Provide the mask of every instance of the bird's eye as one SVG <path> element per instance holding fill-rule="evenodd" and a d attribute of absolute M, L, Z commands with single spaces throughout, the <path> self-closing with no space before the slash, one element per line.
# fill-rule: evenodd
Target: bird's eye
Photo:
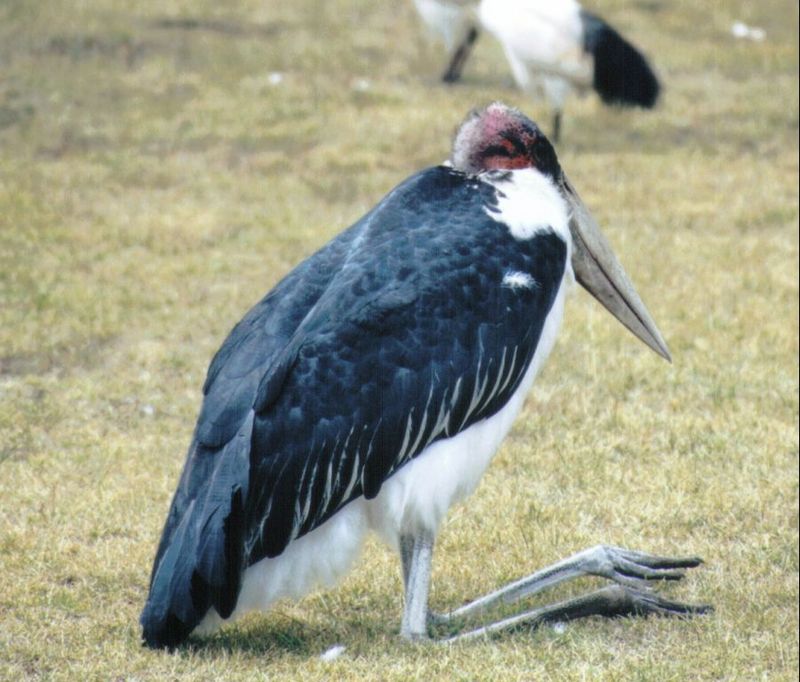
<path fill-rule="evenodd" d="M 490 145 L 484 150 L 483 155 L 486 157 L 500 156 L 510 158 L 513 156 L 513 152 L 506 145 L 502 144 L 496 145 Z"/>

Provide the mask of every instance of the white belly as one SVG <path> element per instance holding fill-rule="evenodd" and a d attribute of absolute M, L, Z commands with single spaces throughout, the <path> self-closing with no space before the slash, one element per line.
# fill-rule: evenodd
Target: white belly
<path fill-rule="evenodd" d="M 520 385 L 506 405 L 495 415 L 473 425 L 451 438 L 435 442 L 385 482 L 379 494 L 372 500 L 358 499 L 350 503 L 321 526 L 291 543 L 279 557 L 263 559 L 245 570 L 242 588 L 232 620 L 251 610 L 266 610 L 276 601 L 285 597 L 300 598 L 319 585 L 330 586 L 348 572 L 358 554 L 368 529 L 376 531 L 392 546 L 398 547 L 400 535 L 425 530 L 435 534 L 449 507 L 474 491 L 491 459 L 513 423 L 536 376 L 551 350 L 562 321 L 566 282 L 562 281 L 552 308 L 546 320 L 535 355 Z M 212 608 L 195 631 L 201 634 L 211 632 L 223 621 Z M 571 279 L 572 274 L 569 266 L 564 280 Z"/>

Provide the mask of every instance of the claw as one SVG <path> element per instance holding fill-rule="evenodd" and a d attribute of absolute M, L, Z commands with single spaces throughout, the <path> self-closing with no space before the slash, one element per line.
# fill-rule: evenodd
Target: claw
<path fill-rule="evenodd" d="M 665 557 L 656 555 L 652 555 L 636 551 L 628 550 L 618 547 L 606 547 L 606 549 L 617 553 L 623 557 L 629 560 L 647 567 L 657 569 L 669 569 L 692 568 L 702 565 L 703 561 L 700 557 Z"/>
<path fill-rule="evenodd" d="M 610 598 L 619 601 L 619 613 L 612 613 L 608 615 L 645 615 L 652 613 L 666 616 L 687 615 L 700 615 L 713 612 L 713 606 L 706 604 L 689 604 L 668 600 L 654 592 L 645 592 L 621 586 L 615 585 L 604 588 L 611 593 Z"/>
<path fill-rule="evenodd" d="M 686 574 L 684 570 L 678 569 L 655 569 L 629 561 L 620 557 L 615 567 L 617 571 L 623 575 L 642 580 L 669 580 L 676 581 L 682 579 Z"/>
<path fill-rule="evenodd" d="M 598 546 L 591 551 L 595 554 L 596 570 L 588 570 L 594 574 L 611 579 L 624 586 L 642 589 L 644 581 L 666 580 L 673 581 L 681 580 L 685 575 L 685 569 L 695 567 L 701 564 L 702 560 L 697 557 L 678 558 L 674 557 L 662 557 L 616 547 L 606 546 Z"/>
<path fill-rule="evenodd" d="M 613 617 L 642 616 L 653 614 L 672 617 L 676 616 L 701 615 L 714 611 L 710 605 L 694 605 L 670 601 L 650 591 L 644 591 L 614 584 L 595 591 L 560 603 L 526 612 L 468 632 L 460 633 L 439 641 L 449 643 L 474 639 L 525 627 L 533 629 L 546 622 L 563 622 L 591 616 Z"/>

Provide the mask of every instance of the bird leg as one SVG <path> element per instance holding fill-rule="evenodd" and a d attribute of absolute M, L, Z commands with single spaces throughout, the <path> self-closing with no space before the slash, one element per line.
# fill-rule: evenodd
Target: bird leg
<path fill-rule="evenodd" d="M 678 580 L 685 576 L 683 569 L 698 566 L 702 561 L 698 557 L 683 558 L 661 557 L 610 546 L 599 545 L 585 550 L 490 593 L 446 614 L 437 616 L 436 621 L 445 623 L 483 613 L 499 604 L 508 604 L 575 578 L 589 575 L 607 578 L 623 586 L 645 591 L 650 589 L 646 581 L 661 580 Z"/>
<path fill-rule="evenodd" d="M 512 603 L 551 587 L 582 576 L 598 576 L 612 580 L 615 584 L 580 597 L 519 614 L 476 629 L 458 634 L 442 641 L 464 640 L 524 625 L 534 627 L 544 622 L 564 621 L 592 615 L 609 616 L 655 614 L 669 615 L 706 613 L 710 606 L 684 604 L 663 599 L 653 592 L 648 583 L 655 580 L 678 580 L 685 576 L 685 569 L 698 566 L 702 561 L 696 557 L 679 558 L 657 556 L 610 546 L 599 545 L 583 551 L 503 587 L 448 613 L 439 615 L 429 614 L 431 624 L 460 628 L 463 621 L 485 612 L 499 605 Z M 432 540 L 415 539 L 409 546 L 401 543 L 407 596 L 403 627 L 403 636 L 419 636 L 425 629 L 418 611 L 419 599 L 427 600 Z M 424 592 L 415 584 L 424 577 Z"/>
<path fill-rule="evenodd" d="M 647 615 L 651 613 L 666 616 L 693 615 L 707 613 L 713 609 L 709 605 L 690 605 L 667 600 L 650 591 L 643 591 L 617 584 L 613 584 L 572 599 L 522 613 L 473 630 L 456 634 L 448 638 L 440 639 L 440 643 L 451 643 L 489 636 L 495 633 L 512 630 L 525 626 L 532 630 L 546 622 L 564 622 L 594 615 L 606 617 L 637 616 Z"/>
<path fill-rule="evenodd" d="M 405 589 L 405 601 L 403 617 L 401 628 L 401 636 L 407 639 L 419 639 L 428 637 L 427 629 L 428 619 L 428 599 L 434 539 L 432 535 L 423 533 L 415 536 L 403 536 L 400 540 L 400 547 Z"/>
<path fill-rule="evenodd" d="M 477 28 L 471 25 L 463 40 L 454 52 L 449 65 L 442 77 L 442 80 L 447 83 L 453 83 L 459 80 L 465 63 L 479 35 Z"/>

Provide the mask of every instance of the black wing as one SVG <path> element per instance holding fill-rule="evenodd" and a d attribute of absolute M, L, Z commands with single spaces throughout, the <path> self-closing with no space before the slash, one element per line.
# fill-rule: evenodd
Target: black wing
<path fill-rule="evenodd" d="M 301 316 L 292 309 L 293 319 L 267 347 L 245 351 L 246 345 L 221 350 L 210 370 L 211 387 L 232 366 L 254 367 L 256 376 L 232 408 L 207 406 L 214 392 L 209 391 L 196 431 L 196 445 L 188 461 L 170 517 L 154 571 L 150 598 L 143 617 L 146 640 L 161 644 L 186 637 L 212 604 L 224 618 L 234 609 L 244 568 L 265 556 L 278 556 L 291 540 L 312 530 L 357 496 L 375 497 L 385 480 L 433 441 L 451 436 L 498 411 L 518 385 L 529 364 L 564 272 L 567 245 L 551 232 L 520 243 L 485 210 L 497 203 L 494 188 L 445 168 L 424 171 L 399 187 L 349 233 L 347 245 L 332 262 L 336 270 Z M 527 272 L 536 286 L 511 288 L 501 284 L 507 271 Z M 263 314 L 254 310 L 244 319 L 259 327 Z M 208 426 L 209 414 L 230 415 Z"/>
<path fill-rule="evenodd" d="M 141 617 L 146 643 L 152 646 L 174 646 L 184 639 L 202 618 L 211 603 L 225 600 L 225 578 L 211 578 L 219 594 L 213 596 L 210 589 L 196 585 L 199 578 L 194 576 L 199 554 L 212 556 L 232 533 L 225 526 L 234 526 L 235 510 L 240 508 L 249 472 L 250 437 L 252 430 L 252 406 L 259 383 L 272 366 L 275 357 L 286 345 L 299 324 L 322 294 L 339 268 L 361 224 L 369 215 L 339 235 L 292 271 L 235 326 L 210 363 L 203 389 L 203 404 L 181 477 L 170 507 L 152 569 L 148 600 Z M 234 573 L 240 560 L 223 558 L 203 564 L 215 563 Z M 226 500 L 219 497 L 217 490 L 240 491 Z M 201 548 L 201 534 L 205 540 Z"/>

